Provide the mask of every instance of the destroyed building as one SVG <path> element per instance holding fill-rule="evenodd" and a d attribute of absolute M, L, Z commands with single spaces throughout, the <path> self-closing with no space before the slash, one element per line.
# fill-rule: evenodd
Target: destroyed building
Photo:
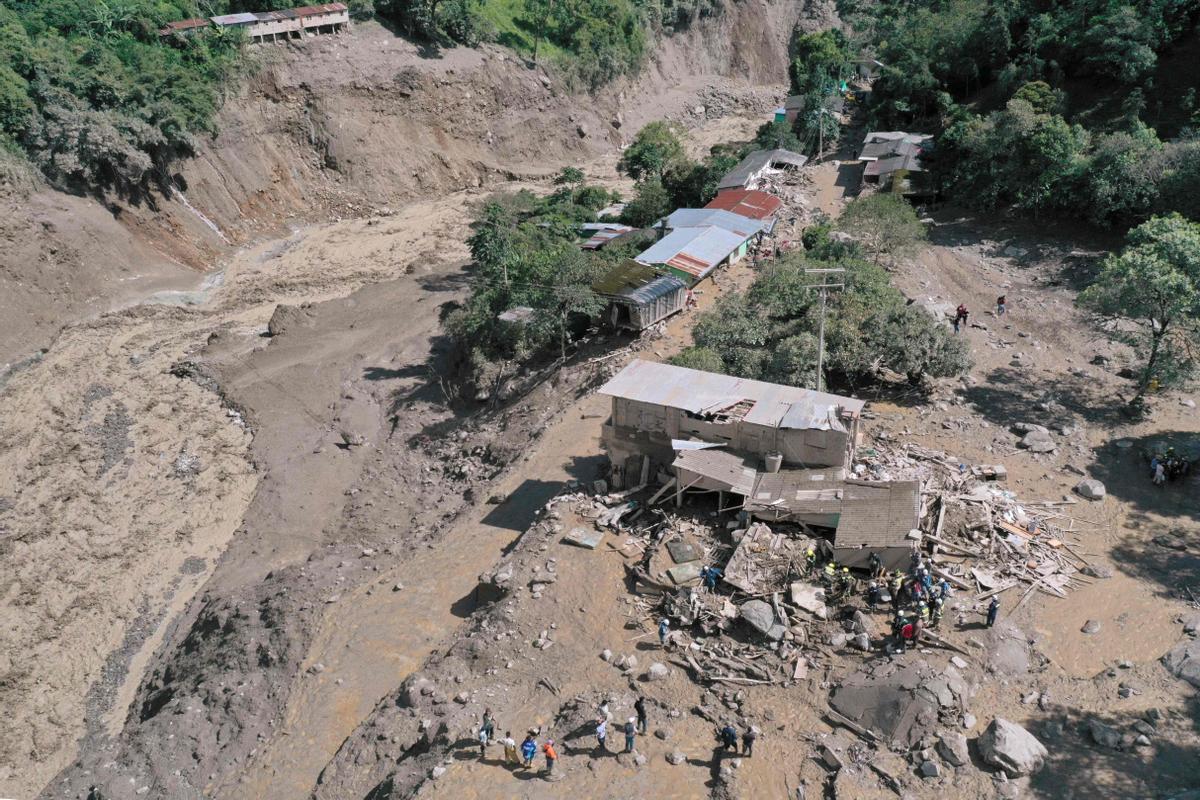
<path fill-rule="evenodd" d="M 864 401 L 824 393 L 635 359 L 599 390 L 612 398 L 612 414 L 602 434 L 616 473 L 624 474 L 627 466 L 635 467 L 630 474 L 637 474 L 643 457 L 650 457 L 653 468 L 666 468 L 675 461 L 676 450 L 712 445 L 748 456 L 754 469 L 777 471 L 782 466 L 801 468 L 844 466 L 852 454 Z"/>
<path fill-rule="evenodd" d="M 678 505 L 685 493 L 716 492 L 719 510 L 743 510 L 754 518 L 775 522 L 789 522 L 833 534 L 833 547 L 838 563 L 864 567 L 873 551 L 890 567 L 906 564 L 911 546 L 908 537 L 919 521 L 920 487 L 917 481 L 871 482 L 845 479 L 858 441 L 863 400 L 639 360 L 632 362 L 599 390 L 612 398 L 612 414 L 601 433 L 612 464 L 612 485 L 635 487 L 647 484 L 656 476 L 666 483 L 659 495 L 673 490 Z"/>

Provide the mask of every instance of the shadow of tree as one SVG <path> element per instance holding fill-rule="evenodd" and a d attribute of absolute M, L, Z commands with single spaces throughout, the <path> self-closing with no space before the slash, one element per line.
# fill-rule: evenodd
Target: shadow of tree
<path fill-rule="evenodd" d="M 1051 400 L 1091 423 L 1110 425 L 1128 422 L 1123 401 L 1102 390 L 1099 383 L 1091 378 L 1069 374 L 1058 375 L 1051 386 L 1043 378 L 1024 372 L 1020 368 L 1003 367 L 992 370 L 981 383 L 968 389 L 965 393 L 967 399 L 993 424 L 1006 428 L 1024 420 L 1049 426 L 1058 420 L 1046 420 L 1047 413 L 1042 405 Z"/>
<path fill-rule="evenodd" d="M 1153 723 L 1138 712 L 1103 714 L 1079 714 L 1061 706 L 1049 710 L 1045 718 L 1030 727 L 1032 733 L 1046 744 L 1049 754 L 1044 768 L 1031 779 L 1030 789 L 1034 797 L 1058 800 L 1089 800 L 1093 798 L 1167 797 L 1200 786 L 1200 747 L 1197 743 L 1197 733 L 1200 729 L 1200 701 L 1193 696 L 1180 711 L 1166 714 Z M 1118 750 L 1097 744 L 1090 733 L 1093 722 L 1112 728 L 1128 740 L 1137 735 L 1136 723 L 1153 724 L 1150 746 Z"/>
<path fill-rule="evenodd" d="M 1125 437 L 1118 441 L 1130 443 L 1128 447 L 1118 447 L 1112 441 L 1095 449 L 1095 461 L 1089 469 L 1092 476 L 1105 483 L 1108 493 L 1130 504 L 1142 517 L 1135 517 L 1130 527 L 1135 529 L 1150 521 L 1147 514 L 1200 521 L 1200 464 L 1195 465 L 1188 475 L 1160 486 L 1155 486 L 1150 472 L 1148 454 L 1174 445 L 1181 454 L 1189 447 L 1200 449 L 1200 433 L 1185 431 L 1164 431 L 1140 437 Z"/>

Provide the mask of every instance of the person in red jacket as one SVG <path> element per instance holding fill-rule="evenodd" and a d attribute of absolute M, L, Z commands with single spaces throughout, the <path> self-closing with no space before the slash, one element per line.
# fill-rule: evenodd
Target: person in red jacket
<path fill-rule="evenodd" d="M 550 739 L 543 746 L 543 753 L 545 757 L 547 774 L 552 775 L 557 758 L 557 754 L 554 745 L 554 740 Z"/>

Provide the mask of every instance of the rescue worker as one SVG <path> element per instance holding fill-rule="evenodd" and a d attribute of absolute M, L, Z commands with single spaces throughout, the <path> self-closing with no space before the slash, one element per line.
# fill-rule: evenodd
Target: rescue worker
<path fill-rule="evenodd" d="M 878 584 L 875 580 L 871 580 L 868 585 L 867 594 L 867 603 L 870 608 L 873 609 L 877 606 L 880 598 L 880 588 Z"/>
<path fill-rule="evenodd" d="M 944 612 L 944 599 L 940 595 L 933 598 L 930 613 L 931 627 L 937 627 L 939 624 Z"/>
<path fill-rule="evenodd" d="M 806 569 L 806 574 L 811 575 L 813 574 L 816 568 L 816 553 L 814 548 L 810 546 L 807 550 L 805 555 Z"/>
<path fill-rule="evenodd" d="M 543 751 L 546 761 L 546 770 L 548 775 L 553 775 L 554 769 L 558 756 L 554 746 L 554 740 L 550 739 L 543 746 Z"/>
<path fill-rule="evenodd" d="M 670 629 L 669 619 L 664 617 L 660 622 L 658 628 L 658 634 L 660 639 L 660 643 L 664 650 L 667 648 L 668 637 Z"/>
<path fill-rule="evenodd" d="M 987 627 L 990 628 L 994 626 L 997 617 L 1000 604 L 999 597 L 993 594 L 987 610 Z"/>
<path fill-rule="evenodd" d="M 878 553 L 872 551 L 869 558 L 869 564 L 868 564 L 870 576 L 874 578 L 882 574 L 883 570 L 883 565 Z"/>

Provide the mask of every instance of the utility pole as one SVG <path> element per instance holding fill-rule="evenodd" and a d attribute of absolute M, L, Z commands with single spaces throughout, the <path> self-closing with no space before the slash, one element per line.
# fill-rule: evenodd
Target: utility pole
<path fill-rule="evenodd" d="M 816 377 L 816 391 L 823 391 L 823 372 L 825 323 L 827 304 L 827 293 L 829 289 L 844 289 L 844 283 L 832 283 L 825 282 L 818 284 L 810 285 L 805 288 L 819 289 L 821 306 L 819 322 L 818 345 L 818 355 Z M 823 268 L 819 269 L 805 269 L 805 274 L 817 274 L 821 275 L 842 274 L 845 270 L 841 268 Z M 823 282 L 828 278 L 822 277 Z"/>

